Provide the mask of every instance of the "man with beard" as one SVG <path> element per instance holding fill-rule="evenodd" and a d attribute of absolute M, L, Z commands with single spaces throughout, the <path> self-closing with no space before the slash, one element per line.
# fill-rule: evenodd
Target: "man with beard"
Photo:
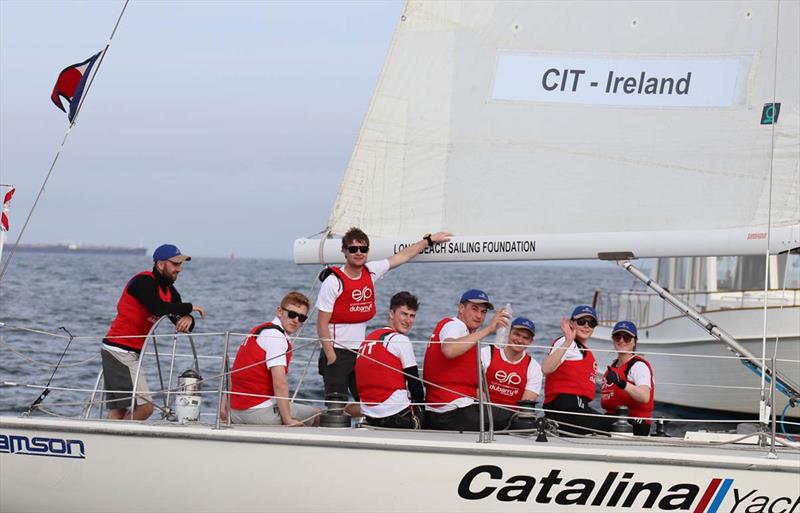
<path fill-rule="evenodd" d="M 190 314 L 197 311 L 202 319 L 206 314 L 201 307 L 181 301 L 181 296 L 173 285 L 181 271 L 183 262 L 191 260 L 189 256 L 183 255 L 175 245 L 165 244 L 157 247 L 153 254 L 153 270 L 139 273 L 129 280 L 118 302 L 117 313 L 103 342 L 101 352 L 107 404 L 109 409 L 108 419 L 123 419 L 146 420 L 153 412 L 152 400 L 142 372 L 136 380 L 136 373 L 142 348 L 146 337 L 152 327 L 162 316 L 167 315 L 175 325 L 176 331 L 184 333 L 192 331 L 194 327 L 194 319 Z M 129 413 L 134 382 L 137 382 L 135 410 Z"/>
<path fill-rule="evenodd" d="M 478 355 L 477 342 L 495 332 L 498 328 L 510 325 L 510 314 L 503 308 L 495 313 L 487 326 L 482 327 L 488 311 L 494 309 L 485 291 L 471 288 L 463 294 L 459 303 L 457 316 L 442 318 L 435 327 L 425 354 L 423 376 L 426 381 L 426 410 L 430 429 L 466 431 L 475 431 L 479 429 L 480 417 L 479 407 L 475 400 L 478 393 L 477 361 Z"/>

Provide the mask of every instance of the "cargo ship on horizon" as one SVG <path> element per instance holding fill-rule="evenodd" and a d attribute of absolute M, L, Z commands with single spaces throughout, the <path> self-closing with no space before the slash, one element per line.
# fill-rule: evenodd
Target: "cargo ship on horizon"
<path fill-rule="evenodd" d="M 114 246 L 100 245 L 89 245 L 58 243 L 30 243 L 26 244 L 19 244 L 16 251 L 31 253 L 88 254 L 132 255 L 143 255 L 147 252 L 147 248 L 143 247 Z"/>

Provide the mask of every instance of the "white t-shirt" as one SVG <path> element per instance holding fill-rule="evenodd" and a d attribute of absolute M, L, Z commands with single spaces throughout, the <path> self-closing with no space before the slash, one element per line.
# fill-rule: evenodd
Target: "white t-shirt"
<path fill-rule="evenodd" d="M 266 329 L 259 334 L 256 339 L 257 344 L 266 352 L 266 359 L 265 364 L 269 373 L 272 367 L 279 366 L 287 366 L 286 354 L 289 348 L 287 336 L 275 329 Z M 277 401 L 273 398 L 270 398 L 265 401 L 248 409 L 256 409 L 275 406 Z M 279 317 L 275 317 L 271 323 L 282 328 Z"/>
<path fill-rule="evenodd" d="M 574 340 L 569 346 L 562 356 L 561 361 L 570 360 L 582 360 L 584 357 L 584 355 L 579 348 L 576 342 Z M 550 353 L 561 347 L 564 341 L 564 337 L 562 336 L 553 344 L 551 348 Z"/>
<path fill-rule="evenodd" d="M 410 404 L 407 388 L 403 387 L 394 391 L 384 402 L 377 405 L 368 405 L 362 402 L 361 405 L 361 410 L 364 415 L 375 418 L 382 418 L 390 416 L 400 412 L 407 408 Z M 403 369 L 417 365 L 416 359 L 410 339 L 405 335 L 399 333 L 395 333 L 386 337 L 382 342 L 388 351 L 399 358 Z M 387 372 L 395 372 L 392 370 L 386 369 Z"/>
<path fill-rule="evenodd" d="M 351 324 L 337 323 L 329 323 L 329 331 L 331 336 L 336 342 L 335 347 L 345 347 L 357 350 L 365 337 L 367 322 Z M 334 304 L 342 291 L 341 283 L 336 275 L 332 274 L 323 281 L 317 299 L 316 306 L 321 312 L 333 313 Z M 383 277 L 390 268 L 388 258 L 364 264 L 372 274 L 373 284 Z"/>
<path fill-rule="evenodd" d="M 465 336 L 470 333 L 465 323 L 459 319 L 454 318 L 443 326 L 439 334 L 439 339 L 443 342 L 450 339 L 457 339 Z M 426 410 L 438 413 L 442 413 L 469 406 L 475 402 L 474 399 L 467 397 L 460 397 L 447 404 L 436 406 L 426 405 Z M 429 387 L 434 385 L 425 385 Z M 481 356 L 483 361 L 483 353 Z"/>
<path fill-rule="evenodd" d="M 651 381 L 652 375 L 650 370 L 647 365 L 640 361 L 636 361 L 631 367 L 628 376 L 628 380 L 632 382 L 635 385 L 643 385 L 649 388 L 651 387 Z"/>
<path fill-rule="evenodd" d="M 543 379 L 543 374 L 540 366 L 538 362 L 531 357 L 527 370 L 527 380 L 525 390 L 540 395 Z M 485 368 L 488 368 L 491 362 L 492 356 L 491 347 L 483 347 L 481 353 L 481 359 Z M 515 363 L 519 361 L 513 362 L 509 360 L 502 349 L 498 348 L 498 352 L 503 360 L 509 363 Z"/>

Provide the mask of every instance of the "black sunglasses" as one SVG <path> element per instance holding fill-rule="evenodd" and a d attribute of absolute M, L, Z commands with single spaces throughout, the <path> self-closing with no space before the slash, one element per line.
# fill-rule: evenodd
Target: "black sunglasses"
<path fill-rule="evenodd" d="M 620 332 L 619 332 L 612 335 L 612 339 L 616 341 L 622 341 L 626 343 L 627 343 L 631 342 L 634 338 L 633 336 L 628 333 Z"/>
<path fill-rule="evenodd" d="M 304 323 L 308 318 L 308 316 L 292 310 L 286 309 L 288 308 L 284 308 L 282 309 L 286 312 L 289 319 L 293 319 L 298 318 L 301 323 Z"/>
<path fill-rule="evenodd" d="M 349 253 L 354 254 L 358 252 L 364 253 L 365 254 L 369 252 L 369 246 L 360 246 L 350 245 L 352 246 L 347 246 L 347 249 Z"/>
<path fill-rule="evenodd" d="M 591 318 L 589 319 L 582 318 L 575 320 L 575 321 L 578 326 L 584 326 L 588 325 L 591 328 L 595 328 L 598 324 L 596 320 Z"/>

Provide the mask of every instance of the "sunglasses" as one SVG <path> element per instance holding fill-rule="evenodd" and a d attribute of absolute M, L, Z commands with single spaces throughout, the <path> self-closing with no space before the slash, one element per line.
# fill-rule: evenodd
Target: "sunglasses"
<path fill-rule="evenodd" d="M 353 245 L 351 246 L 347 246 L 347 249 L 350 254 L 354 254 L 358 252 L 364 253 L 365 254 L 369 252 L 369 246 L 357 246 Z"/>
<path fill-rule="evenodd" d="M 598 324 L 596 320 L 592 319 L 581 318 L 576 320 L 575 321 L 578 326 L 584 326 L 588 325 L 591 328 L 595 328 Z"/>
<path fill-rule="evenodd" d="M 621 341 L 627 343 L 631 342 L 634 338 L 633 336 L 628 333 L 616 333 L 612 335 L 612 339 L 615 341 Z"/>
<path fill-rule="evenodd" d="M 298 318 L 301 323 L 304 323 L 308 318 L 308 316 L 292 310 L 286 309 L 288 308 L 283 308 L 283 309 L 286 313 L 289 319 L 293 319 Z"/>

